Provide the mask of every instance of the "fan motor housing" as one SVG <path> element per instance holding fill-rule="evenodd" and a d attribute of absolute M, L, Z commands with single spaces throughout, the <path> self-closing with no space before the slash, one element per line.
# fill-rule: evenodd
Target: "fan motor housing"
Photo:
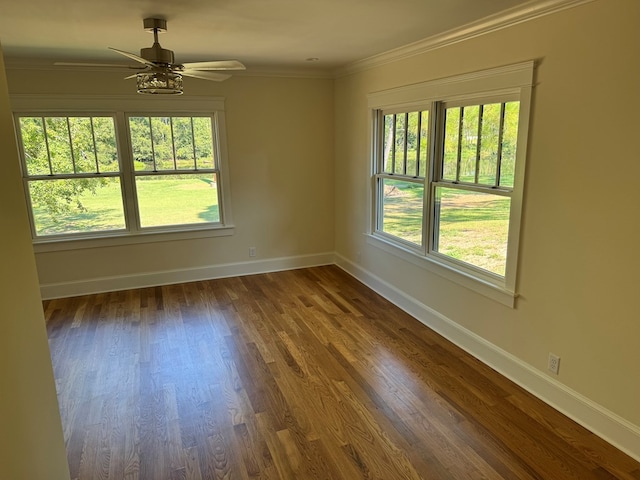
<path fill-rule="evenodd" d="M 140 49 L 140 56 L 147 60 L 155 63 L 170 64 L 174 64 L 174 52 L 168 49 L 162 48 L 159 43 L 154 43 L 153 47 L 145 48 Z"/>

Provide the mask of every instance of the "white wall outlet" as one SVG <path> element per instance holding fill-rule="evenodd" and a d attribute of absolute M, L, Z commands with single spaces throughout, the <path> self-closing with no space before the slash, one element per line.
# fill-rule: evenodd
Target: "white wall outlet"
<path fill-rule="evenodd" d="M 553 373 L 557 375 L 558 375 L 559 371 L 560 361 L 560 357 L 552 353 L 549 353 L 548 362 L 548 370 Z"/>
<path fill-rule="evenodd" d="M 249 247 L 249 257 L 255 257 L 256 255 L 256 247 Z"/>

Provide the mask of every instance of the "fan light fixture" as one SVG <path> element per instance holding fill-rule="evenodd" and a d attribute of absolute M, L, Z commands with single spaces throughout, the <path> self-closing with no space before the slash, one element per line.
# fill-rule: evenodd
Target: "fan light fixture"
<path fill-rule="evenodd" d="M 137 93 L 156 95 L 179 95 L 183 93 L 183 77 L 190 77 L 198 79 L 219 82 L 227 79 L 231 76 L 228 72 L 247 69 L 242 63 L 236 60 L 217 60 L 179 64 L 175 62 L 173 51 L 163 48 L 158 41 L 158 34 L 167 31 L 167 23 L 165 19 L 159 18 L 145 18 L 143 22 L 144 30 L 153 33 L 154 39 L 153 45 L 148 48 L 142 48 L 139 55 L 109 47 L 109 49 L 132 60 L 138 62 L 138 66 L 105 64 L 82 64 L 63 62 L 55 62 L 56 65 L 76 66 L 109 67 L 117 66 L 136 69 L 138 72 L 128 76 L 124 79 L 137 79 Z"/>
<path fill-rule="evenodd" d="M 150 72 L 141 72 L 136 75 L 137 83 L 137 92 L 143 94 L 161 94 L 178 95 L 183 94 L 183 80 L 181 74 L 168 71 L 162 72 L 152 71 Z"/>

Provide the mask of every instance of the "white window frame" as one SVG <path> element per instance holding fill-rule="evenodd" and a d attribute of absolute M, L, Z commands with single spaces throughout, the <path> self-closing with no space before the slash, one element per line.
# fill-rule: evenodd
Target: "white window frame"
<path fill-rule="evenodd" d="M 126 230 L 57 235 L 53 236 L 36 236 L 31 206 L 28 205 L 35 252 L 69 250 L 103 246 L 120 245 L 233 235 L 235 230 L 232 217 L 226 139 L 226 130 L 224 98 L 195 96 L 191 97 L 165 98 L 124 95 L 117 96 L 95 95 L 11 95 L 11 102 L 15 117 L 24 116 L 107 116 L 114 117 L 120 166 L 119 176 L 122 180 L 123 198 L 130 215 L 125 212 Z M 207 116 L 212 118 L 212 126 L 217 157 L 218 191 L 220 210 L 220 222 L 140 228 L 133 219 L 137 215 L 131 148 L 129 137 L 128 118 L 135 115 L 176 117 Z M 22 178 L 28 178 L 25 172 Z M 22 160 L 23 171 L 25 166 Z"/>
<path fill-rule="evenodd" d="M 518 257 L 529 124 L 534 66 L 534 61 L 516 64 L 372 93 L 368 95 L 368 108 L 371 113 L 371 131 L 370 212 L 367 233 L 368 242 L 372 245 L 510 307 L 515 306 Z M 507 193 L 511 200 L 506 268 L 504 277 L 456 260 L 433 250 L 434 192 L 437 183 L 435 163 L 437 159 L 436 150 L 438 144 L 434 113 L 445 103 L 458 104 L 484 103 L 487 99 L 502 102 L 517 99 L 520 103 L 515 171 L 513 189 Z M 382 213 L 382 196 L 379 191 L 380 163 L 382 143 L 380 121 L 382 114 L 417 110 L 429 110 L 429 146 L 427 170 L 424 187 L 423 228 L 423 246 L 418 246 L 378 230 L 379 220 Z"/>

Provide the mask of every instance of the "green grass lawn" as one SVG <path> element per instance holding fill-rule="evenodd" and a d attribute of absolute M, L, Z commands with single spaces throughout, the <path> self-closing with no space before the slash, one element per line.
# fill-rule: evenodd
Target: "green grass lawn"
<path fill-rule="evenodd" d="M 472 192 L 447 189 L 442 189 L 439 212 L 439 226 L 436 251 L 500 275 L 504 275 L 505 269 L 510 202 L 508 198 Z M 422 214 L 423 204 L 421 188 L 397 188 L 401 185 L 397 185 L 384 199 L 384 220 L 383 231 L 418 245 L 422 244 Z"/>
<path fill-rule="evenodd" d="M 184 224 L 193 224 L 219 221 L 218 199 L 216 186 L 210 174 L 152 177 L 138 177 L 136 186 L 138 194 L 141 222 L 143 227 Z M 125 226 L 120 185 L 118 179 L 111 179 L 106 185 L 96 188 L 95 193 L 86 190 L 78 197 L 83 210 L 72 204 L 70 211 L 53 216 L 41 205 L 34 205 L 34 213 L 37 235 L 96 232 L 123 229 Z"/>
<path fill-rule="evenodd" d="M 439 234 L 437 240 L 437 251 L 441 253 L 500 275 L 504 275 L 510 204 L 508 198 L 478 193 L 442 188 L 440 197 Z M 220 221 L 216 186 L 210 175 L 185 174 L 178 176 L 159 176 L 137 177 L 136 184 L 141 224 L 143 228 L 170 225 L 216 222 Z M 53 216 L 49 214 L 43 206 L 34 206 L 37 234 L 42 235 L 95 232 L 125 229 L 120 183 L 117 179 L 110 179 L 107 184 L 96 188 L 95 193 L 85 190 L 79 199 L 83 209 L 73 206 L 69 212 Z M 416 184 L 409 185 L 403 182 L 390 183 L 384 201 L 384 232 L 418 245 L 422 244 L 422 233 L 423 187 Z"/>

